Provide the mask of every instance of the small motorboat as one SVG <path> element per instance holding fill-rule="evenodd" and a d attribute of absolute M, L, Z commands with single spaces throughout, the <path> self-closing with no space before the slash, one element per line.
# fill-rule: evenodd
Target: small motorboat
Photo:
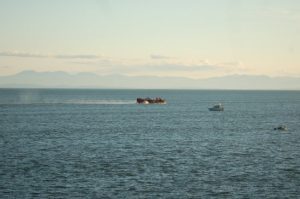
<path fill-rule="evenodd" d="M 287 131 L 288 129 L 285 125 L 281 125 L 273 129 L 276 130 L 283 131 Z"/>
<path fill-rule="evenodd" d="M 217 104 L 210 108 L 207 108 L 211 111 L 224 111 L 224 108 L 222 104 L 220 103 L 218 104 Z"/>
<path fill-rule="evenodd" d="M 166 104 L 166 100 L 159 97 L 153 99 L 148 97 L 149 98 L 137 98 L 137 104 Z"/>

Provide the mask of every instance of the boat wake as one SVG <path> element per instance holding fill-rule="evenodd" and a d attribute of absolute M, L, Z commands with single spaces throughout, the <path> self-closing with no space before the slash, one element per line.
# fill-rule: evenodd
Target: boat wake
<path fill-rule="evenodd" d="M 85 99 L 79 100 L 75 100 L 76 99 L 72 100 L 48 100 L 30 101 L 15 101 L 4 103 L 0 103 L 0 105 L 53 105 L 64 104 L 68 104 L 81 105 L 79 104 L 85 105 L 83 104 L 90 105 L 121 105 L 132 104 L 136 104 L 136 101 L 134 100 L 83 100 Z"/>
<path fill-rule="evenodd" d="M 130 104 L 134 104 L 136 103 L 135 100 L 71 100 L 67 101 L 63 104 L 96 104 L 94 105 L 98 104 L 101 105 L 99 104 L 108 105 L 115 105 Z"/>

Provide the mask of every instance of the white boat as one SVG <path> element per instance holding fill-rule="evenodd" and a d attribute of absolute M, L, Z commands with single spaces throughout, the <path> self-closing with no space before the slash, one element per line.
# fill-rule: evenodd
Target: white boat
<path fill-rule="evenodd" d="M 210 108 L 207 108 L 211 111 L 224 111 L 224 108 L 222 104 L 220 103 L 218 104 L 217 104 Z"/>

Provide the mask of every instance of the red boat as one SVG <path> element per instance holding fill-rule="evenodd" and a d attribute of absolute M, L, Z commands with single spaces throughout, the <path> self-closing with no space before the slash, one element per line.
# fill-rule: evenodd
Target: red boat
<path fill-rule="evenodd" d="M 137 103 L 140 104 L 166 104 L 166 100 L 158 97 L 153 99 L 151 98 L 137 98 Z"/>

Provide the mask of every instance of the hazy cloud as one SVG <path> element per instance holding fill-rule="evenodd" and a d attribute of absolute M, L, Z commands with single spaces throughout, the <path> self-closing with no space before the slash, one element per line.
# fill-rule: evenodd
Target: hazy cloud
<path fill-rule="evenodd" d="M 23 52 L 19 52 L 11 51 L 13 52 L 5 51 L 4 52 L 0 52 L 0 56 L 4 56 L 19 57 L 25 57 L 40 58 L 45 58 L 49 56 L 47 55 L 36 53 L 31 53 Z"/>
<path fill-rule="evenodd" d="M 48 58 L 65 59 L 95 59 L 102 58 L 102 56 L 91 54 L 50 54 L 32 53 L 25 52 L 9 51 L 3 51 L 5 52 L 0 52 L 0 56 L 9 56 L 14 57 L 31 58 Z"/>
<path fill-rule="evenodd" d="M 27 68 L 31 68 L 33 69 L 40 68 L 42 64 L 48 67 L 61 68 L 65 68 L 66 71 L 96 71 L 100 74 L 114 74 L 114 73 L 130 75 L 149 75 L 172 76 L 197 77 L 205 77 L 223 74 L 239 73 L 244 72 L 245 67 L 243 63 L 238 61 L 224 62 L 219 63 L 203 59 L 194 58 L 186 59 L 178 57 L 174 58 L 167 56 L 150 54 L 150 59 L 127 59 L 115 57 L 100 56 L 93 54 L 52 54 L 30 53 L 11 51 L 7 51 L 5 52 L 0 52 L 0 56 L 20 57 L 37 58 L 44 59 L 44 61 L 40 60 L 36 60 L 38 64 L 31 60 L 28 63 L 23 60 L 16 60 L 17 62 L 21 62 L 27 64 Z"/>
<path fill-rule="evenodd" d="M 143 66 L 143 68 L 148 69 L 160 71 L 195 71 L 207 71 L 220 69 L 220 67 L 216 65 L 192 65 L 174 64 L 161 64 L 159 65 L 147 65 Z"/>
<path fill-rule="evenodd" d="M 129 74 L 138 72 L 143 73 L 170 73 L 168 74 L 184 72 L 194 73 L 192 72 L 198 73 L 202 73 L 218 71 L 224 71 L 224 66 L 220 64 L 209 63 L 208 61 L 204 60 L 188 60 L 186 61 L 177 59 L 172 61 L 168 60 L 162 60 L 158 62 L 156 61 L 146 61 L 134 62 L 134 60 L 125 60 L 127 61 L 116 59 L 99 59 L 95 60 L 77 61 L 72 62 L 75 64 L 86 65 L 97 67 L 99 71 L 116 73 L 116 72 L 120 73 Z"/>
<path fill-rule="evenodd" d="M 172 57 L 170 57 L 162 55 L 154 54 L 152 54 L 150 55 L 151 59 L 172 59 Z"/>
<path fill-rule="evenodd" d="M 76 55 L 57 55 L 53 56 L 56 58 L 65 59 L 97 59 L 102 57 L 100 56 L 89 54 L 76 54 L 78 55 L 74 54 Z"/>

